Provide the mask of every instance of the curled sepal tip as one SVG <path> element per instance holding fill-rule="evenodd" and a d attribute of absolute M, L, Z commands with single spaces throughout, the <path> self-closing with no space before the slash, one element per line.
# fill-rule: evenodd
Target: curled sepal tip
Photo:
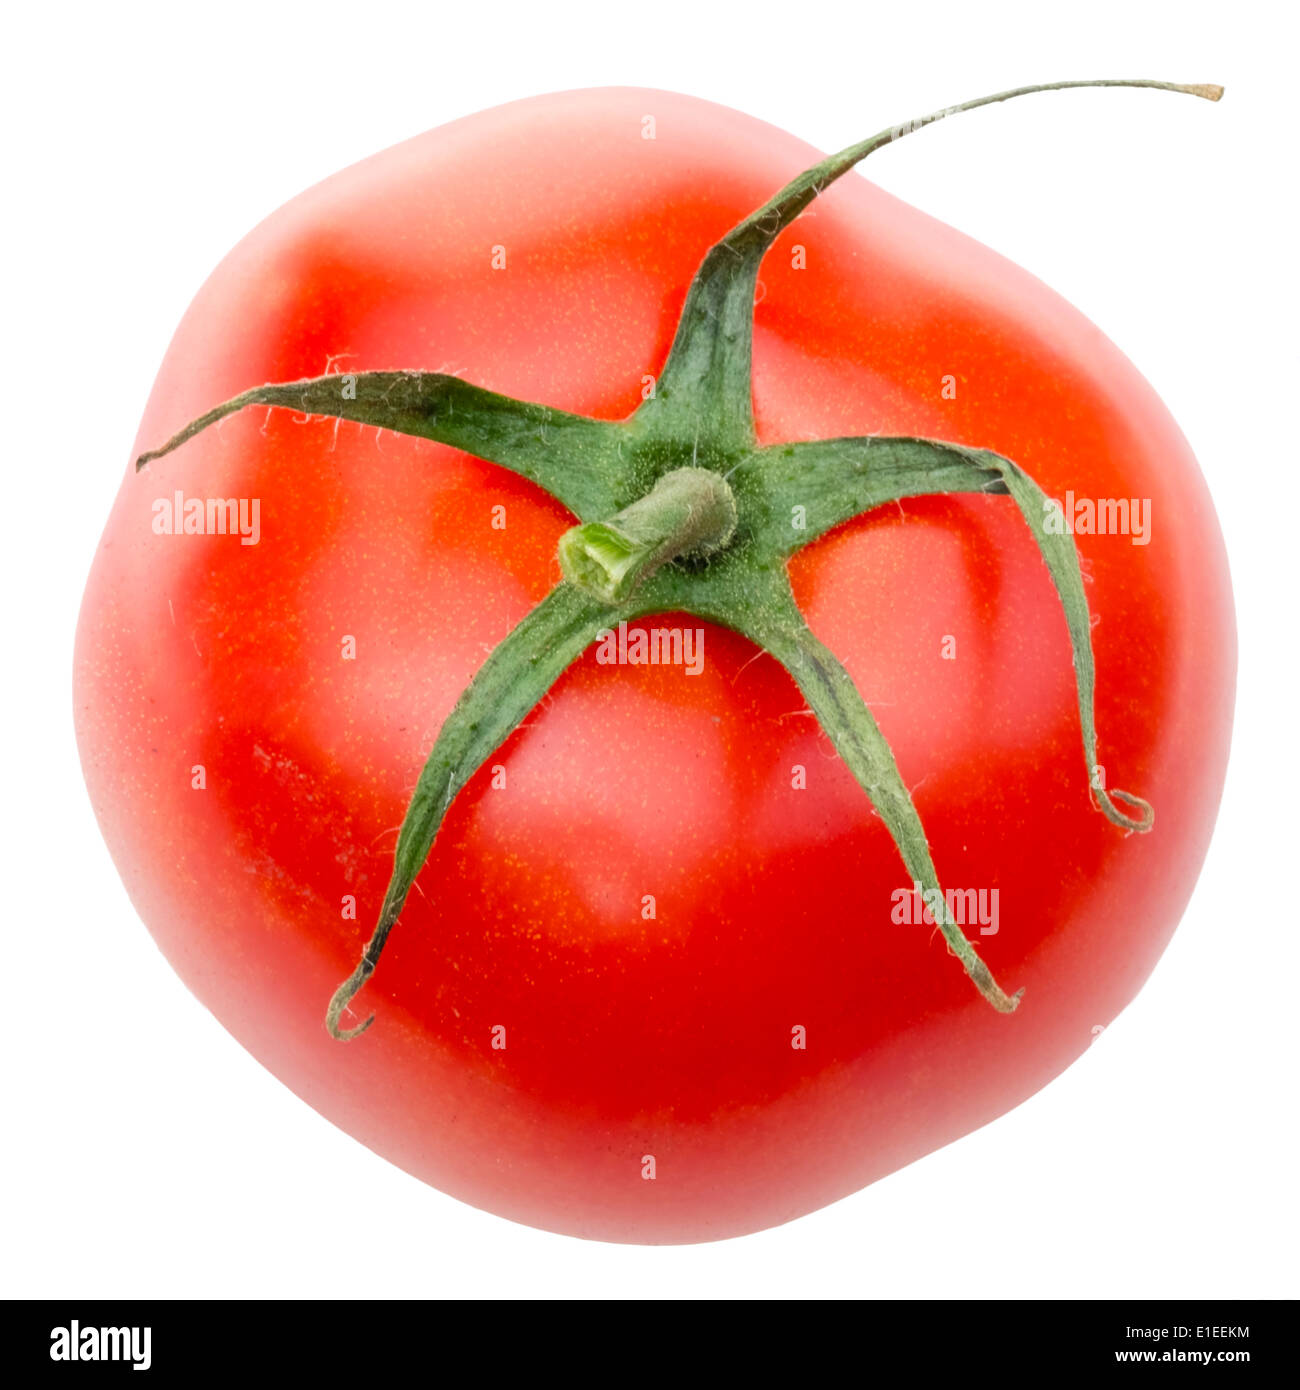
<path fill-rule="evenodd" d="M 365 947 L 356 969 L 337 989 L 331 999 L 326 1014 L 326 1027 L 331 1036 L 338 1041 L 350 1041 L 365 1032 L 375 1022 L 373 1013 L 357 1026 L 345 1029 L 339 1026 L 342 1015 L 375 971 L 389 934 L 399 918 L 413 877 L 403 870 L 402 844 L 399 840 L 399 849 L 393 875 L 388 887 L 375 931 Z M 428 841 L 432 845 L 432 832 Z M 404 824 L 403 831 L 409 835 Z M 449 790 L 447 801 L 451 799 Z"/>
<path fill-rule="evenodd" d="M 1150 831 L 1154 823 L 1154 808 L 1145 799 L 1119 789 L 1108 790 L 1094 785 L 1093 790 L 1095 799 L 1103 814 L 1115 825 L 1131 832 L 1144 833 Z M 1135 816 L 1127 815 L 1114 804 L 1118 801 L 1138 812 Z"/>
<path fill-rule="evenodd" d="M 1154 824 L 1154 811 L 1149 802 L 1124 790 L 1106 790 L 1103 773 L 1097 762 L 1097 736 L 1095 718 L 1096 671 L 1091 639 L 1091 622 L 1078 555 L 1072 536 L 1065 529 L 1047 524 L 1057 505 L 1020 466 L 988 450 L 971 451 L 978 461 L 997 470 L 1032 533 L 1057 592 L 1071 642 L 1083 746 L 1089 774 L 1089 788 L 1095 803 L 1111 823 L 1130 832 L 1147 833 Z M 1117 801 L 1137 813 L 1130 816 L 1119 808 Z"/>
<path fill-rule="evenodd" d="M 351 1041 L 363 1033 L 374 1023 L 374 1014 L 370 1015 L 359 1025 L 348 1029 L 341 1028 L 339 1022 L 343 1013 L 363 987 L 375 969 L 368 959 L 363 959 L 351 975 L 336 991 L 332 997 L 326 1014 L 326 1027 L 332 1038 L 339 1041 Z"/>

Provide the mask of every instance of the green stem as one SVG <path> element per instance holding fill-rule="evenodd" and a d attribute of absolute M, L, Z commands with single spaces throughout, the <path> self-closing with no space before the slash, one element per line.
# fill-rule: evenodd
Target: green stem
<path fill-rule="evenodd" d="M 639 584 L 668 562 L 683 557 L 702 558 L 720 549 L 734 536 L 738 512 L 734 496 L 723 475 L 699 467 L 684 467 L 662 476 L 651 491 L 606 521 L 583 524 L 566 532 L 559 542 L 558 559 L 566 579 L 574 586 L 610 604 L 624 601 Z"/>

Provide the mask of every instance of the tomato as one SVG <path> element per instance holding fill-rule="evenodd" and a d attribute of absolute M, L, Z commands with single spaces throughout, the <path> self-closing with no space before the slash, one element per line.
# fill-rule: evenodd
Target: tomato
<path fill-rule="evenodd" d="M 1001 1115 L 1063 1071 L 1135 995 L 1165 947 L 1190 895 L 1213 826 L 1228 752 L 1235 664 L 1231 587 L 1214 511 L 1190 449 L 1149 385 L 1093 325 L 1020 268 L 855 177 L 836 184 L 765 255 L 753 315 L 753 424 L 760 446 L 852 436 L 921 436 L 997 452 L 1061 502 L 1082 567 L 1096 668 L 1097 786 L 1129 786 L 1156 809 L 1148 834 L 1099 813 L 1080 745 L 1080 716 L 1063 605 L 1024 514 L 997 489 L 908 497 L 847 520 L 790 556 L 792 593 L 810 629 L 843 663 L 892 750 L 944 886 L 967 896 L 966 934 L 1009 996 L 991 1009 L 927 912 L 892 834 L 787 667 L 732 626 L 685 611 L 637 615 L 569 663 L 534 709 L 460 786 L 361 1000 L 342 999 L 345 1023 L 375 1025 L 343 1045 L 324 1026 L 325 1005 L 354 966 L 384 902 L 399 828 L 434 740 L 492 649 L 566 576 L 556 557 L 574 515 L 534 482 L 444 443 L 289 408 L 245 409 L 125 478 L 90 576 L 76 642 L 76 712 L 86 780 L 104 835 L 139 913 L 184 982 L 249 1051 L 319 1112 L 404 1169 L 467 1202 L 534 1226 L 610 1241 L 681 1242 L 725 1238 L 785 1221 L 840 1198 Z M 603 421 L 623 421 L 654 395 L 701 256 L 817 156 L 798 141 L 746 116 L 680 95 L 617 89 L 565 93 L 494 109 L 401 144 L 310 189 L 250 233 L 205 283 L 172 341 L 139 429 L 137 453 L 260 382 L 422 369 Z M 682 660 L 651 665 L 631 659 L 651 632 L 676 631 Z M 1096 524 L 1131 502 L 1128 533 Z"/>

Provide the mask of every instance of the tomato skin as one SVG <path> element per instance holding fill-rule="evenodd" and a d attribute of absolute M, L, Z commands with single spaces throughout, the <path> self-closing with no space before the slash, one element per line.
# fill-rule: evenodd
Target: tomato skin
<path fill-rule="evenodd" d="M 791 563 L 798 602 L 870 701 L 914 796 L 945 886 L 999 891 L 999 929 L 976 944 L 1005 988 L 1027 990 L 1014 1016 L 989 1009 L 931 927 L 892 923 L 893 892 L 908 881 L 888 833 L 775 662 L 733 635 L 680 614 L 647 624 L 705 627 L 705 669 L 600 666 L 590 651 L 459 795 L 359 1009 L 377 1023 L 346 1046 L 326 1035 L 323 1009 L 374 926 L 406 801 L 439 726 L 489 650 L 559 578 L 554 546 L 572 518 L 522 479 L 440 445 L 281 412 L 244 411 L 123 484 L 93 568 L 78 630 L 77 729 L 91 799 L 134 904 L 183 980 L 241 1043 L 321 1113 L 400 1166 L 461 1199 L 531 1225 L 604 1240 L 662 1242 L 720 1239 L 783 1222 L 841 1197 L 1004 1113 L 1051 1079 L 1134 997 L 1188 901 L 1213 825 L 1226 762 L 1236 661 L 1230 583 L 1213 509 L 1189 447 L 1148 385 L 1097 329 L 1023 270 L 853 177 L 784 234 L 764 264 L 755 338 L 755 413 L 762 442 L 869 433 L 932 435 L 993 449 L 1019 462 L 1053 496 L 1151 499 L 1152 543 L 1080 534 L 1098 672 L 1097 719 L 1106 779 L 1155 805 L 1154 831 L 1126 837 L 1089 804 L 1064 618 L 1032 538 L 1005 497 L 912 500 L 841 527 Z M 441 368 L 506 393 L 617 420 L 664 361 L 688 283 L 706 247 L 816 157 L 805 145 L 748 117 L 686 97 L 619 89 L 567 93 L 505 106 L 431 132 L 327 180 L 266 220 L 217 268 L 186 315 L 164 361 L 136 441 L 141 450 L 248 385 L 350 369 Z M 184 496 L 260 498 L 261 540 L 153 534 L 154 501 Z"/>

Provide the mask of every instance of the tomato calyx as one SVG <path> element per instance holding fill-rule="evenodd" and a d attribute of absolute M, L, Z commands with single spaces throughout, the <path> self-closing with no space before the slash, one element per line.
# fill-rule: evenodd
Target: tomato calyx
<path fill-rule="evenodd" d="M 356 968 L 329 1001 L 325 1026 L 341 1042 L 355 1038 L 375 1021 L 343 1026 L 352 1001 L 372 975 L 455 795 L 589 645 L 620 623 L 657 613 L 685 612 L 733 629 L 781 662 L 888 828 L 911 879 L 936 903 L 947 903 L 922 825 L 886 740 L 846 670 L 809 629 L 793 598 L 785 563 L 799 548 L 853 517 L 907 497 L 971 492 L 1011 498 L 1031 531 L 1060 600 L 1071 642 L 1088 792 L 1098 810 L 1124 832 L 1147 832 L 1154 822 L 1151 805 L 1133 794 L 1106 788 L 1098 767 L 1090 619 L 1073 535 L 1043 526 L 1047 497 L 1023 468 L 995 453 L 939 440 L 871 436 L 760 446 L 752 411 L 753 308 L 759 265 L 776 238 L 827 186 L 879 148 L 954 113 L 1041 91 L 1098 86 L 1145 87 L 1219 100 L 1221 87 L 1107 79 L 1025 87 L 968 102 L 880 132 L 803 172 L 708 251 L 693 279 L 667 361 L 648 400 L 625 422 L 602 421 L 507 397 L 440 372 L 366 372 L 255 387 L 201 415 L 159 448 L 139 455 L 137 469 L 159 460 L 210 425 L 249 405 L 277 406 L 435 440 L 512 470 L 546 490 L 579 518 L 558 544 L 563 579 L 490 654 L 443 723 L 406 812 L 378 922 Z M 946 907 L 936 910 L 938 927 L 972 981 L 993 1008 L 1012 1013 L 1024 991 L 1007 995 Z"/>

